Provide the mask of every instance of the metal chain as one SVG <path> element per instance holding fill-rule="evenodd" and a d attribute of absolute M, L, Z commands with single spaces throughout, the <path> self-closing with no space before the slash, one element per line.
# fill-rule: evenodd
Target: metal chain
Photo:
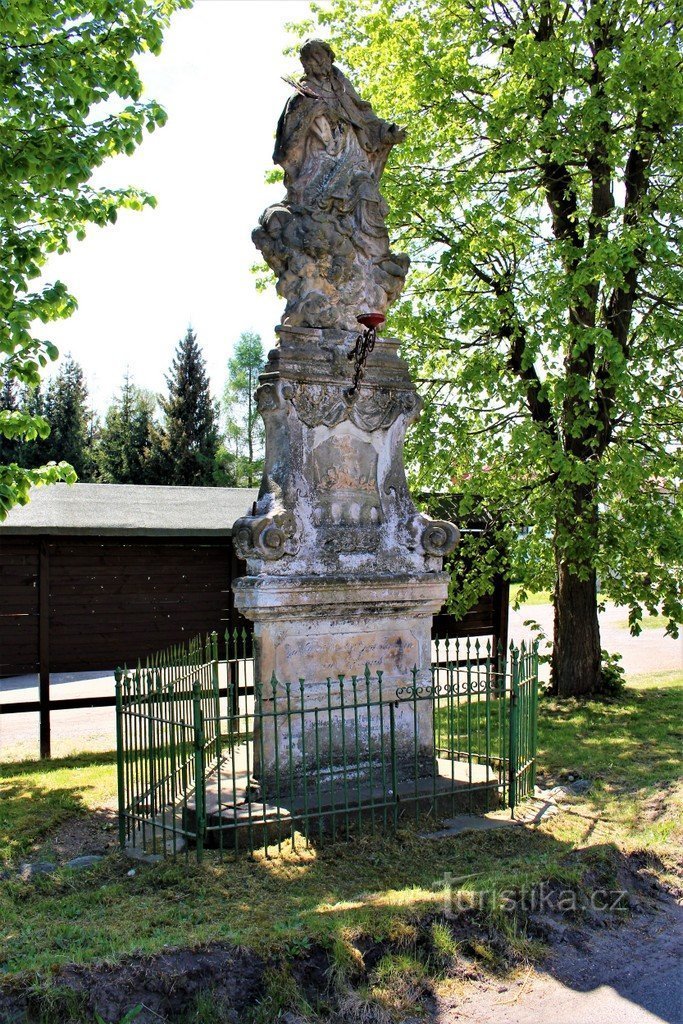
<path fill-rule="evenodd" d="M 373 351 L 377 338 L 377 331 L 376 327 L 368 327 L 362 333 L 357 336 L 354 348 L 348 355 L 348 360 L 354 360 L 354 371 L 353 384 L 347 393 L 350 398 L 355 398 L 358 392 L 363 376 L 368 355 Z"/>

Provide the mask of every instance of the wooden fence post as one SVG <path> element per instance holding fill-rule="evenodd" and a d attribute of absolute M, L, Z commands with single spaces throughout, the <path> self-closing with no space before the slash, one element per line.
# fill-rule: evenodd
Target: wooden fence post
<path fill-rule="evenodd" d="M 48 539 L 44 536 L 40 541 L 39 574 L 39 704 L 40 758 L 47 758 L 51 757 L 50 714 L 50 644 L 49 640 L 50 620 L 50 571 Z"/>

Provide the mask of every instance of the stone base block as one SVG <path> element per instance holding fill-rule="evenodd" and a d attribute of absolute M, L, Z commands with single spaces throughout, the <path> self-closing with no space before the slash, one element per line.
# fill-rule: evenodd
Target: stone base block
<path fill-rule="evenodd" d="M 215 773 L 207 782 L 206 800 L 207 846 L 240 849 L 287 840 L 293 830 L 315 839 L 321 836 L 341 835 L 365 822 L 378 826 L 390 826 L 396 821 L 437 822 L 451 814 L 482 814 L 497 809 L 500 804 L 499 782 L 495 772 L 481 765 L 435 760 L 432 775 L 418 780 L 399 782 L 395 791 L 366 783 L 348 789 L 332 784 L 306 788 L 291 798 L 283 794 L 269 798 L 252 790 L 249 797 L 237 805 L 226 792 L 226 779 L 219 787 Z M 196 824 L 194 801 L 190 798 L 184 812 L 183 825 L 192 832 Z"/>
<path fill-rule="evenodd" d="M 391 760 L 405 777 L 432 773 L 434 753 L 431 701 L 416 698 L 431 682 L 431 617 L 441 608 L 447 593 L 448 574 L 438 573 L 407 577 L 303 578 L 245 577 L 234 582 L 235 603 L 240 612 L 254 621 L 255 679 L 261 686 L 262 700 L 258 702 L 254 733 L 254 774 L 270 792 L 286 773 L 298 788 L 305 787 L 304 777 L 327 772 L 330 777 L 369 779 L 373 770 L 382 771 Z"/>

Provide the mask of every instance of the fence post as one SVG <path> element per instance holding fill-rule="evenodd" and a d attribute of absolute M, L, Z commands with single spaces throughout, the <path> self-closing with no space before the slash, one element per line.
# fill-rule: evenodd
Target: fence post
<path fill-rule="evenodd" d="M 201 696 L 199 683 L 195 681 L 193 685 L 194 754 L 195 758 L 195 782 L 196 838 L 196 853 L 197 861 L 201 862 L 203 858 L 205 822 L 205 792 L 203 715 L 201 705 Z"/>
<path fill-rule="evenodd" d="M 123 714 L 122 687 L 122 673 L 118 667 L 115 671 L 116 719 L 117 772 L 118 810 L 118 827 L 119 843 L 121 850 L 125 848 L 126 829 L 125 824 L 125 802 L 124 769 L 123 728 L 122 718 Z"/>
<path fill-rule="evenodd" d="M 212 680 L 214 696 L 214 712 L 216 720 L 215 727 L 215 755 L 220 763 L 222 751 L 221 722 L 220 705 L 219 670 L 218 643 L 217 633 L 214 631 L 211 635 L 211 651 L 212 673 Z M 220 768 L 219 770 L 219 781 L 220 779 Z"/>
<path fill-rule="evenodd" d="M 510 723 L 509 744 L 509 801 L 512 817 L 514 817 L 517 791 L 518 719 L 519 681 L 519 650 L 515 647 L 512 651 L 511 666 L 511 687 L 509 703 L 509 719 Z"/>
<path fill-rule="evenodd" d="M 393 802 L 393 813 L 394 829 L 398 824 L 398 795 L 397 790 L 398 786 L 397 775 L 396 745 L 395 726 L 395 709 L 398 705 L 398 701 L 391 701 L 389 704 L 390 720 L 390 747 L 391 769 L 391 778 Z"/>
<path fill-rule="evenodd" d="M 535 787 L 536 777 L 537 751 L 538 700 L 538 688 L 539 684 L 538 677 L 538 640 L 535 640 L 532 646 L 531 665 L 532 673 L 531 725 L 531 756 L 532 760 L 531 773 L 531 795 L 533 796 Z"/>

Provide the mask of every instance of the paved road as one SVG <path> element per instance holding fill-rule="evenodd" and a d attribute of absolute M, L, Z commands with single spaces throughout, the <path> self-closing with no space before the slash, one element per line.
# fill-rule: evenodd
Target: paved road
<path fill-rule="evenodd" d="M 511 986 L 484 984 L 474 986 L 457 1005 L 441 1005 L 437 1018 L 439 1024 L 613 1024 L 680 1024 L 683 1020 L 683 911 L 674 904 L 659 914 L 637 914 L 623 927 L 591 931 L 587 944 L 579 949 L 565 943 L 557 945 L 543 968 L 533 971 Z"/>
<path fill-rule="evenodd" d="M 628 614 L 626 609 L 609 604 L 600 615 L 601 645 L 611 653 L 622 653 L 622 667 L 628 675 L 677 670 L 683 669 L 683 631 L 677 640 L 665 635 L 664 629 L 644 629 L 638 637 L 631 636 L 626 625 Z M 553 625 L 553 612 L 552 605 L 524 606 L 518 611 L 510 610 L 510 637 L 516 640 L 533 637 L 532 631 L 524 625 L 525 620 L 534 620 L 540 625 L 548 638 L 552 639 Z"/>

